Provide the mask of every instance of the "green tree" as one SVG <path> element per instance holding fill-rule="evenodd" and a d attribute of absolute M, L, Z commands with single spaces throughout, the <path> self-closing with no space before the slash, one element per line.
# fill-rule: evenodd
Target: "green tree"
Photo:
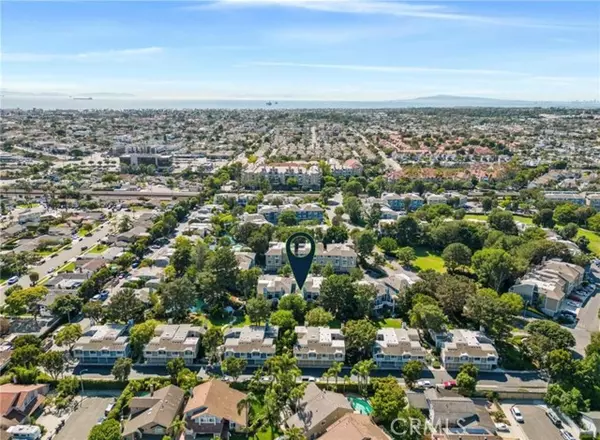
<path fill-rule="evenodd" d="M 130 331 L 130 343 L 132 352 L 132 356 L 134 359 L 142 356 L 144 346 L 149 343 L 153 336 L 156 328 L 159 324 L 159 322 L 155 320 L 149 320 L 133 326 Z"/>
<path fill-rule="evenodd" d="M 361 224 L 363 220 L 362 215 L 362 205 L 358 197 L 351 196 L 349 197 L 345 197 L 343 202 L 343 206 L 344 210 L 349 216 L 350 220 L 353 224 Z"/>
<path fill-rule="evenodd" d="M 562 238 L 569 240 L 573 238 L 577 235 L 579 228 L 577 224 L 573 223 L 568 223 L 559 232 Z"/>
<path fill-rule="evenodd" d="M 63 374 L 65 370 L 66 364 L 65 358 L 63 353 L 58 351 L 48 351 L 40 355 L 39 360 L 40 366 L 50 374 L 54 380 L 57 380 L 59 376 Z"/>
<path fill-rule="evenodd" d="M 174 383 L 176 382 L 178 374 L 185 368 L 185 362 L 183 358 L 175 358 L 168 361 L 166 367 L 169 374 L 171 378 L 171 382 Z"/>
<path fill-rule="evenodd" d="M 270 321 L 271 324 L 279 327 L 280 331 L 293 330 L 298 323 L 294 318 L 293 312 L 289 310 L 277 310 L 271 314 Z"/>
<path fill-rule="evenodd" d="M 461 372 L 456 376 L 456 381 L 459 391 L 462 395 L 469 396 L 475 392 L 477 383 L 476 379 L 465 372 Z"/>
<path fill-rule="evenodd" d="M 392 422 L 406 405 L 406 394 L 403 389 L 398 383 L 396 378 L 390 376 L 385 378 L 373 380 L 373 386 L 375 390 L 374 396 L 370 400 L 373 410 L 372 415 L 378 423 L 388 424 Z"/>
<path fill-rule="evenodd" d="M 483 249 L 474 254 L 472 260 L 473 268 L 479 279 L 483 284 L 499 292 L 505 284 L 516 277 L 520 270 L 514 258 L 502 249 Z"/>
<path fill-rule="evenodd" d="M 600 232 L 600 213 L 598 213 L 588 218 L 587 223 L 589 228 L 594 231 L 596 232 Z"/>
<path fill-rule="evenodd" d="M 134 322 L 140 322 L 143 320 L 146 306 L 136 295 L 134 289 L 126 288 L 117 292 L 112 298 L 105 310 L 104 315 L 107 320 L 113 322 L 120 322 L 124 323 L 129 321 L 129 319 L 133 319 Z"/>
<path fill-rule="evenodd" d="M 375 341 L 377 329 L 369 320 L 363 319 L 361 320 L 353 320 L 349 321 L 343 326 L 342 331 L 345 337 L 346 351 L 346 357 L 349 363 L 354 363 L 364 359 L 370 358 L 372 353 L 372 347 Z"/>
<path fill-rule="evenodd" d="M 88 436 L 88 440 L 121 440 L 121 424 L 117 420 L 113 419 L 108 419 L 99 424 L 93 426 Z"/>
<path fill-rule="evenodd" d="M 548 354 L 554 350 L 567 349 L 575 345 L 575 339 L 571 332 L 564 328 L 559 324 L 555 322 L 546 320 L 531 321 L 524 329 L 529 333 L 529 337 L 523 341 L 525 349 L 528 351 L 532 358 L 542 364 Z"/>
<path fill-rule="evenodd" d="M 61 329 L 57 332 L 54 338 L 54 342 L 59 346 L 68 346 L 70 351 L 78 339 L 82 337 L 82 330 L 80 324 L 67 324 Z"/>
<path fill-rule="evenodd" d="M 425 417 L 419 409 L 411 406 L 407 406 L 398 413 L 397 417 L 391 425 L 390 429 L 393 439 L 398 440 L 423 440 L 425 431 L 426 422 Z"/>
<path fill-rule="evenodd" d="M 359 388 L 361 394 L 366 395 L 367 393 L 369 380 L 371 373 L 376 367 L 376 365 L 373 359 L 365 359 L 367 360 L 362 360 L 356 363 L 351 370 L 351 374 L 357 377 L 358 388 Z"/>
<path fill-rule="evenodd" d="M 34 271 L 30 271 L 28 275 L 30 279 L 31 285 L 34 285 L 39 281 L 40 277 L 39 273 Z"/>
<path fill-rule="evenodd" d="M 393 255 L 394 251 L 398 248 L 398 245 L 396 241 L 393 237 L 383 237 L 379 240 L 378 245 L 383 251 L 386 255 Z"/>
<path fill-rule="evenodd" d="M 338 319 L 342 321 L 356 317 L 361 317 L 357 314 L 356 301 L 356 286 L 351 278 L 347 275 L 331 275 L 324 280 L 321 285 L 321 291 L 318 300 L 319 304 L 326 310 L 332 313 Z"/>
<path fill-rule="evenodd" d="M 489 197 L 486 197 L 482 199 L 482 207 L 485 212 L 487 212 L 491 210 L 493 206 L 494 202 L 494 200 Z"/>
<path fill-rule="evenodd" d="M 39 359 L 42 353 L 39 347 L 32 345 L 26 345 L 17 348 L 12 351 L 10 362 L 12 367 L 23 367 L 31 369 L 39 364 Z"/>
<path fill-rule="evenodd" d="M 401 265 L 406 266 L 410 266 L 412 262 L 416 259 L 416 253 L 412 247 L 405 246 L 398 248 L 395 252 L 396 257 Z"/>
<path fill-rule="evenodd" d="M 553 381 L 556 382 L 562 383 L 571 381 L 575 376 L 576 372 L 576 365 L 570 352 L 564 349 L 557 349 L 549 352 L 545 360 L 545 367 Z"/>
<path fill-rule="evenodd" d="M 103 315 L 104 311 L 102 305 L 98 302 L 94 301 L 90 301 L 84 305 L 82 310 L 84 314 L 89 318 L 95 323 L 99 322 Z"/>
<path fill-rule="evenodd" d="M 304 322 L 304 317 L 307 305 L 306 301 L 304 299 L 301 295 L 297 294 L 291 295 L 285 295 L 279 302 L 278 306 L 279 310 L 290 310 L 293 314 L 293 318 L 299 323 Z"/>
<path fill-rule="evenodd" d="M 414 360 L 408 362 L 403 366 L 402 371 L 402 377 L 404 378 L 406 385 L 410 388 L 412 388 L 416 382 L 421 376 L 423 368 L 423 364 L 419 361 Z"/>
<path fill-rule="evenodd" d="M 224 359 L 221 365 L 222 371 L 232 377 L 235 382 L 238 377 L 242 374 L 245 369 L 247 365 L 247 360 L 239 358 L 232 357 L 228 357 Z"/>
<path fill-rule="evenodd" d="M 461 243 L 452 243 L 445 248 L 442 254 L 442 258 L 444 261 L 446 268 L 451 272 L 453 272 L 460 267 L 467 267 L 471 265 L 472 252 L 467 246 Z"/>
<path fill-rule="evenodd" d="M 369 257 L 373 251 L 376 243 L 376 238 L 375 234 L 371 231 L 365 230 L 356 235 L 354 243 L 356 247 L 357 252 L 363 259 Z"/>
<path fill-rule="evenodd" d="M 190 308 L 196 303 L 196 292 L 194 286 L 188 278 L 183 277 L 162 285 L 160 286 L 159 293 L 162 304 L 167 314 L 177 321 L 181 322 L 188 316 Z"/>
<path fill-rule="evenodd" d="M 279 214 L 278 219 L 278 224 L 284 226 L 293 226 L 297 225 L 297 217 L 295 211 L 291 210 L 284 210 Z"/>
<path fill-rule="evenodd" d="M 413 306 L 410 312 L 410 322 L 411 326 L 426 330 L 431 330 L 437 332 L 442 331 L 448 323 L 448 319 L 440 307 L 435 304 L 430 304 L 420 303 Z"/>
<path fill-rule="evenodd" d="M 488 223 L 492 228 L 500 231 L 506 234 L 511 235 L 517 235 L 518 231 L 517 227 L 515 223 L 511 212 L 498 209 L 493 209 L 488 216 Z"/>
<path fill-rule="evenodd" d="M 544 208 L 546 209 L 541 209 L 534 215 L 532 220 L 534 224 L 543 227 L 548 228 L 552 228 L 554 225 L 553 215 L 554 213 L 552 209 Z"/>
<path fill-rule="evenodd" d="M 208 258 L 206 264 L 206 269 L 214 274 L 216 278 L 218 286 L 222 289 L 230 291 L 235 290 L 239 270 L 237 261 L 234 252 L 228 247 L 218 247 Z"/>
<path fill-rule="evenodd" d="M 57 296 L 53 302 L 50 306 L 50 309 L 53 314 L 57 316 L 63 316 L 67 315 L 69 318 L 80 311 L 82 307 L 82 300 L 78 296 L 69 294 Z"/>
<path fill-rule="evenodd" d="M 250 298 L 256 293 L 256 289 L 259 277 L 262 273 L 261 269 L 257 267 L 252 268 L 247 270 L 240 270 L 238 275 L 237 286 L 240 292 L 244 298 Z"/>
<path fill-rule="evenodd" d="M 118 358 L 115 362 L 111 371 L 111 372 L 117 381 L 126 381 L 131 373 L 132 361 L 130 358 L 122 357 L 124 358 Z"/>
<path fill-rule="evenodd" d="M 223 344 L 224 339 L 222 330 L 217 327 L 210 327 L 207 331 L 202 340 L 202 344 L 207 358 L 211 363 L 218 360 L 218 347 Z"/>
<path fill-rule="evenodd" d="M 330 276 L 334 275 L 335 271 L 332 263 L 330 262 L 329 262 L 323 267 L 322 272 L 322 276 L 326 278 L 330 277 Z"/>
<path fill-rule="evenodd" d="M 6 308 L 5 309 L 5 313 L 9 315 L 21 315 L 31 311 L 36 318 L 38 311 L 37 305 L 48 293 L 48 289 L 42 286 L 38 286 L 15 291 L 5 299 Z"/>
<path fill-rule="evenodd" d="M 64 397 L 75 396 L 78 392 L 80 388 L 80 380 L 75 376 L 68 376 L 60 379 L 57 385 L 56 390 L 60 397 Z"/>
<path fill-rule="evenodd" d="M 315 307 L 308 312 L 305 317 L 306 325 L 311 326 L 327 326 L 333 319 L 333 315 L 321 307 Z"/>
<path fill-rule="evenodd" d="M 577 223 L 577 215 L 576 213 L 577 209 L 577 205 L 570 203 L 566 203 L 560 205 L 556 207 L 554 211 L 553 218 L 554 222 L 559 225 L 565 225 L 569 223 Z"/>
<path fill-rule="evenodd" d="M 269 316 L 271 311 L 271 303 L 262 295 L 250 299 L 246 304 L 246 313 L 251 321 L 254 325 L 258 325 L 262 322 L 265 322 Z"/>
<path fill-rule="evenodd" d="M 600 355 L 600 334 L 599 330 L 591 333 L 590 343 L 586 346 L 585 351 L 586 356 L 589 357 L 593 355 L 593 354 L 597 354 Z M 599 313 L 600 315 L 600 310 Z"/>

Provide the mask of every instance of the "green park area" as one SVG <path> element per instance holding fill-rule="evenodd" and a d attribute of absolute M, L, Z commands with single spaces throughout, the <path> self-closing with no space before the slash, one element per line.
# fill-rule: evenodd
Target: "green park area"
<path fill-rule="evenodd" d="M 488 217 L 487 215 L 483 214 L 468 214 L 463 218 L 466 220 L 472 220 L 487 221 Z M 519 215 L 513 215 L 513 219 L 517 222 L 523 223 L 524 224 L 533 224 L 532 218 Z"/>
<path fill-rule="evenodd" d="M 579 228 L 578 232 L 577 237 L 582 236 L 586 237 L 590 242 L 588 246 L 589 250 L 595 254 L 595 255 L 600 256 L 600 236 L 593 232 L 589 230 Z"/>
<path fill-rule="evenodd" d="M 418 268 L 422 270 L 426 270 L 430 269 L 439 272 L 446 272 L 443 259 L 438 255 L 434 253 L 430 250 L 424 247 L 416 247 L 415 251 L 417 258 L 413 261 L 413 265 Z"/>
<path fill-rule="evenodd" d="M 19 204 L 18 203 L 17 208 L 22 209 L 27 209 L 34 208 L 40 206 L 40 204 L 38 203 L 22 203 L 24 204 Z"/>

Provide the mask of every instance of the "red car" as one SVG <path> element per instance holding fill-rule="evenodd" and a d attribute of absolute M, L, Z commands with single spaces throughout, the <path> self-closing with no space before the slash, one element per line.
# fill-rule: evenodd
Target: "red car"
<path fill-rule="evenodd" d="M 449 380 L 451 381 L 447 381 L 443 382 L 443 387 L 446 389 L 451 389 L 457 386 L 457 384 L 455 380 Z"/>

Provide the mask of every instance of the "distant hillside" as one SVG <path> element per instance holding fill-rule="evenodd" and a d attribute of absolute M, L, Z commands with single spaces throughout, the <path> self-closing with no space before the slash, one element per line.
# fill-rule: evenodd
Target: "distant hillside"
<path fill-rule="evenodd" d="M 449 95 L 434 95 L 436 96 L 420 97 L 408 100 L 398 100 L 390 101 L 394 106 L 409 107 L 566 107 L 595 108 L 600 107 L 600 102 L 594 101 L 578 101 L 572 102 L 562 101 L 538 101 L 512 100 L 478 97 L 457 96 Z"/>

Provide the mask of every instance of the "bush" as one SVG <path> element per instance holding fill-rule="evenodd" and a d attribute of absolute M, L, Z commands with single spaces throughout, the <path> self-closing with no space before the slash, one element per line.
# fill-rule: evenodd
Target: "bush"
<path fill-rule="evenodd" d="M 440 361 L 436 359 L 436 360 L 433 361 L 432 366 L 433 368 L 437 369 L 441 368 L 441 366 Z"/>

